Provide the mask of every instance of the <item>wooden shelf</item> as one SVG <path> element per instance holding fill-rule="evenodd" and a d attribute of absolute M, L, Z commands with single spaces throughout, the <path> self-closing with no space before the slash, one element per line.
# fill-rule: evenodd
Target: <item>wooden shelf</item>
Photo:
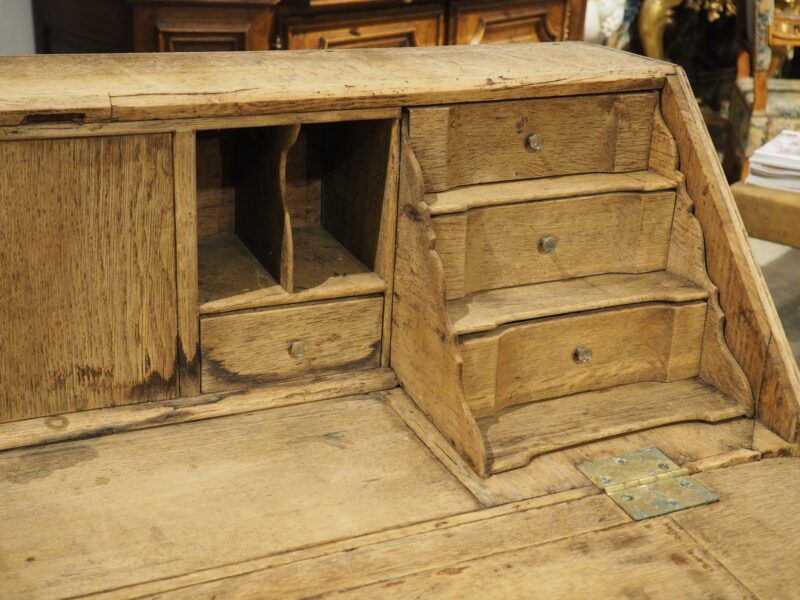
<path fill-rule="evenodd" d="M 430 193 L 425 196 L 425 201 L 429 206 L 432 215 L 438 215 L 463 212 L 475 208 L 521 202 L 617 192 L 648 192 L 675 189 L 677 184 L 676 179 L 663 176 L 653 171 L 644 170 L 622 173 L 604 173 L 575 175 L 466 186 L 438 193 Z"/>
<path fill-rule="evenodd" d="M 385 282 L 357 260 L 326 231 L 317 225 L 293 229 L 295 245 L 295 285 L 298 291 L 292 295 L 284 290 L 234 234 L 223 234 L 201 239 L 199 245 L 199 282 L 200 314 L 210 314 L 238 310 L 337 298 L 367 295 L 384 292 Z"/>
<path fill-rule="evenodd" d="M 665 271 L 641 274 L 608 274 L 492 290 L 472 294 L 448 302 L 448 313 L 457 334 L 462 335 L 490 330 L 507 323 L 544 317 L 646 302 L 684 302 L 707 299 L 707 291 Z"/>
<path fill-rule="evenodd" d="M 716 422 L 742 416 L 746 411 L 734 401 L 698 379 L 689 379 L 670 383 L 640 383 L 573 395 L 547 401 L 535 402 L 505 410 L 494 416 L 478 419 L 478 425 L 484 437 L 491 464 L 490 471 L 496 473 L 524 466 L 534 457 L 568 447 L 673 423 L 696 421 Z"/>

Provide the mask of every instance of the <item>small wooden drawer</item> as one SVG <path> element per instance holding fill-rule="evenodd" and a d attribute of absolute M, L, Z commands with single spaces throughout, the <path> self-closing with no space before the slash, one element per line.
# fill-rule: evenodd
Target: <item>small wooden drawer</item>
<path fill-rule="evenodd" d="M 648 381 L 668 382 L 696 376 L 699 371 L 701 343 L 706 311 L 705 301 L 682 304 L 644 304 L 631 307 L 590 312 L 561 317 L 541 319 L 502 327 L 490 333 L 466 337 L 460 344 L 464 363 L 463 378 L 466 398 L 477 417 L 488 416 L 508 406 L 625 384 Z"/>
<path fill-rule="evenodd" d="M 201 386 L 204 393 L 301 377 L 322 372 L 345 370 L 351 371 L 379 367 L 380 360 L 383 299 L 379 296 L 288 306 L 201 318 Z"/>
<path fill-rule="evenodd" d="M 565 26 L 564 13 L 565 2 L 558 0 L 508 0 L 477 3 L 469 0 L 462 2 L 454 2 L 451 7 L 450 16 L 449 44 L 473 44 L 535 42 L 549 42 L 563 39 Z"/>
<path fill-rule="evenodd" d="M 413 148 L 421 167 L 427 192 L 438 192 L 459 186 L 491 182 L 585 173 L 620 172 L 647 169 L 653 118 L 657 100 L 656 92 L 569 97 L 468 104 L 410 109 L 410 132 Z"/>
<path fill-rule="evenodd" d="M 449 299 L 459 298 L 471 292 L 607 273 L 641 273 L 665 269 L 676 193 L 668 191 L 645 193 L 619 193 L 480 208 L 457 214 L 438 216 L 433 219 L 437 252 L 442 260 Z"/>
<path fill-rule="evenodd" d="M 444 27 L 444 10 L 437 8 L 420 11 L 384 11 L 378 15 L 369 13 L 353 14 L 340 17 L 291 17 L 281 20 L 281 31 L 286 49 L 323 49 L 434 46 L 442 43 Z"/>

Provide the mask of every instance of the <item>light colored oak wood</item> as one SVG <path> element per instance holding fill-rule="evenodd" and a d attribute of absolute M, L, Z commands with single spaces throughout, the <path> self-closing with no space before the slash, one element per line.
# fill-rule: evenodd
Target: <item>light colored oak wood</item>
<path fill-rule="evenodd" d="M 484 478 L 477 476 L 465 461 L 448 443 L 400 387 L 384 394 L 392 408 L 452 473 L 487 507 L 517 502 L 527 498 L 554 498 L 561 494 L 591 492 L 598 489 L 576 468 L 577 464 L 656 446 L 678 464 L 697 471 L 716 467 L 734 455 L 739 456 L 746 451 L 750 460 L 757 460 L 759 456 L 786 451 L 786 442 L 776 443 L 776 436 L 761 426 L 767 434 L 759 435 L 760 447 L 753 452 L 749 449 L 753 442 L 753 422 L 749 419 L 741 418 L 712 423 L 700 422 L 686 422 L 662 426 L 581 444 L 534 457 L 527 465 L 507 471 L 492 474 Z M 680 382 L 676 384 L 640 384 L 651 388 L 684 385 Z"/>
<path fill-rule="evenodd" d="M 753 595 L 707 552 L 671 521 L 667 519 L 652 523 L 633 523 L 583 534 L 545 544 L 458 562 L 449 568 L 427 568 L 412 576 L 403 575 L 387 578 L 368 586 L 333 594 L 332 598 L 363 598 L 379 596 L 386 599 L 415 598 L 517 598 L 524 589 L 525 597 L 545 600 L 553 598 L 613 598 L 634 597 L 670 600 L 677 597 L 700 600 L 715 596 L 754 599 Z"/>
<path fill-rule="evenodd" d="M 124 135 L 128 134 L 186 132 L 289 125 L 349 121 L 399 119 L 402 111 L 398 106 L 393 107 L 344 110 L 301 112 L 289 112 L 281 114 L 258 114 L 247 116 L 164 119 L 124 122 L 103 122 L 78 124 L 73 122 L 46 122 L 13 127 L 0 127 L 0 139 L 5 140 L 96 136 L 97 135 Z"/>
<path fill-rule="evenodd" d="M 295 293 L 290 294 L 279 285 L 235 235 L 227 234 L 201 239 L 199 245 L 200 314 L 214 314 L 243 309 L 258 308 L 380 293 L 384 291 L 386 283 L 354 258 L 326 232 L 317 225 L 294 230 L 298 259 L 295 263 L 295 275 L 300 282 Z"/>
<path fill-rule="evenodd" d="M 287 197 L 286 167 L 288 156 L 300 133 L 300 124 L 281 127 L 244 130 L 238 136 L 245 150 L 237 154 L 236 159 L 243 175 L 236 181 L 235 222 L 235 233 L 254 256 L 288 293 L 294 292 L 295 258 L 292 226 Z"/>
<path fill-rule="evenodd" d="M 306 299 L 356 295 L 363 295 L 383 292 L 386 286 L 383 279 L 374 273 L 356 258 L 324 228 L 318 225 L 309 225 L 304 227 L 298 227 L 293 229 L 294 251 L 294 293 L 298 295 L 303 294 Z"/>
<path fill-rule="evenodd" d="M 665 177 L 652 170 L 618 173 L 593 173 L 495 183 L 491 183 L 460 187 L 443 192 L 426 194 L 425 199 L 433 215 L 456 213 L 482 207 L 522 202 L 609 193 L 665 191 L 676 188 L 676 177 Z"/>
<path fill-rule="evenodd" d="M 0 451 L 16 448 L 98 437 L 118 433 L 227 416 L 242 413 L 391 389 L 397 386 L 397 378 L 389 368 L 379 368 L 360 371 L 318 375 L 292 381 L 275 383 L 232 392 L 224 392 L 134 405 L 105 408 L 101 410 L 82 411 L 0 424 Z"/>
<path fill-rule="evenodd" d="M 701 339 L 705 320 L 706 306 L 703 301 L 684 304 L 647 304 L 624 308 L 602 310 L 507 325 L 490 332 L 462 338 L 459 346 L 463 357 L 465 398 L 476 416 L 489 416 L 508 406 L 625 384 L 647 381 L 670 382 L 695 376 L 699 373 Z M 576 359 L 578 347 L 588 348 L 593 354 L 588 364 Z"/>
<path fill-rule="evenodd" d="M 175 230 L 172 141 L 168 134 L 91 139 L 18 141 L 0 143 L 0 250 L 4 291 L 0 296 L 0 321 L 4 324 L 0 352 L 0 422 L 80 410 L 171 398 L 178 394 L 176 340 L 178 336 L 175 276 Z"/>
<path fill-rule="evenodd" d="M 267 383 L 321 372 L 362 370 L 379 366 L 383 309 L 383 299 L 378 297 L 360 298 L 299 305 L 205 317 L 200 321 L 200 337 L 202 356 L 201 376 L 202 390 L 207 393 Z"/>
<path fill-rule="evenodd" d="M 363 535 L 233 564 L 224 565 L 205 571 L 198 571 L 172 578 L 135 585 L 89 596 L 95 600 L 136 597 L 152 594 L 164 593 L 178 597 L 183 594 L 204 597 L 216 590 L 222 590 L 233 597 L 270 594 L 274 591 L 280 597 L 285 597 L 287 586 L 300 593 L 335 588 L 341 580 L 334 572 L 341 574 L 342 563 L 355 552 L 366 582 L 387 567 L 391 570 L 395 564 L 402 569 L 402 564 L 411 561 L 416 564 L 419 554 L 406 555 L 401 549 L 415 547 L 420 535 L 434 543 L 441 543 L 443 552 L 449 553 L 445 540 L 458 526 L 465 525 L 479 533 L 486 526 L 501 525 L 502 521 L 494 521 L 518 512 L 525 513 L 592 496 L 596 496 L 598 507 L 590 506 L 605 522 L 620 519 L 620 513 L 606 508 L 610 505 L 601 498 L 599 488 L 588 486 L 582 489 L 517 503 L 488 510 L 479 510 Z M 400 563 L 377 561 L 377 570 L 373 570 L 367 556 L 370 547 L 379 548 L 385 544 L 396 551 L 380 555 L 391 560 L 392 555 L 401 558 Z M 318 576 L 309 578 L 305 570 L 306 565 L 318 570 Z M 345 571 L 357 576 L 350 568 Z M 582 527 L 587 522 L 583 521 L 577 524 Z M 436 557 L 425 557 L 432 561 Z"/>
<path fill-rule="evenodd" d="M 723 332 L 724 318 L 719 302 L 718 290 L 707 274 L 705 264 L 705 244 L 700 224 L 694 216 L 694 205 L 686 190 L 682 175 L 678 175 L 680 180 L 672 228 L 667 268 L 669 272 L 676 274 L 707 290 L 708 296 L 706 319 L 701 350 L 700 377 L 735 400 L 747 409 L 748 415 L 752 415 L 754 403 L 752 391 L 748 381 L 742 369 L 733 357 L 727 345 Z"/>
<path fill-rule="evenodd" d="M 665 269 L 675 197 L 673 192 L 654 192 L 646 194 L 610 194 L 483 208 L 452 216 L 440 216 L 432 219 L 437 241 L 436 249 L 444 265 L 448 298 L 458 298 L 470 292 L 606 273 L 640 273 Z M 557 239 L 556 249 L 550 253 L 543 252 L 540 242 L 546 235 Z"/>
<path fill-rule="evenodd" d="M 664 271 L 640 274 L 608 274 L 492 290 L 476 293 L 448 302 L 448 312 L 456 332 L 461 335 L 491 330 L 501 325 L 513 322 L 598 309 L 650 302 L 684 302 L 707 299 L 707 291 Z"/>
<path fill-rule="evenodd" d="M 538 45 L 460 46 L 441 48 L 379 49 L 284 53 L 261 52 L 239 53 L 171 53 L 163 54 L 24 57 L 5 57 L 0 60 L 0 89 L 8 90 L 0 104 L 0 125 L 16 126 L 35 116 L 82 116 L 84 122 L 128 121 L 185 118 L 210 118 L 324 110 L 328 111 L 461 102 L 468 93 L 473 101 L 616 91 L 658 89 L 674 66 L 581 43 L 565 43 L 548 47 Z"/>
<path fill-rule="evenodd" d="M 674 138 L 662 116 L 660 104 L 656 104 L 653 114 L 653 125 L 649 161 L 649 169 L 670 180 L 675 180 L 678 171 L 679 163 L 678 149 Z"/>
<path fill-rule="evenodd" d="M 800 476 L 800 460 L 793 458 L 776 458 L 755 463 L 706 472 L 696 477 L 701 483 L 721 493 L 722 501 L 713 505 L 673 514 L 672 519 L 687 531 L 698 543 L 759 598 L 788 598 L 795 595 L 800 583 L 800 571 L 797 567 L 797 557 L 800 553 L 800 488 L 796 484 Z"/>
<path fill-rule="evenodd" d="M 341 589 L 354 589 L 356 597 L 381 598 L 390 594 L 395 579 L 408 577 L 419 571 L 438 570 L 459 574 L 461 562 L 485 556 L 490 552 L 497 552 L 502 556 L 520 549 L 625 524 L 627 520 L 606 496 L 596 495 L 588 498 L 535 508 L 526 502 L 511 514 L 498 514 L 500 509 L 480 511 L 480 520 L 451 525 L 451 520 L 442 519 L 436 530 L 334 552 L 310 560 L 293 562 L 243 574 L 232 579 L 220 580 L 168 593 L 166 598 L 186 598 L 209 597 L 220 594 L 236 598 L 257 596 L 273 598 L 302 598 L 326 596 Z M 377 582 L 388 582 L 377 589 L 360 587 Z M 536 588 L 525 587 L 526 593 Z M 491 593 L 482 597 L 498 597 Z M 435 592 L 429 597 L 440 597 Z"/>
<path fill-rule="evenodd" d="M 200 355 L 198 315 L 198 276 L 197 187 L 195 134 L 186 132 L 179 132 L 173 136 L 173 160 L 175 211 L 177 303 L 178 319 L 178 368 L 180 396 L 192 396 L 200 394 Z"/>
<path fill-rule="evenodd" d="M 719 289 L 719 302 L 726 319 L 725 337 L 732 354 L 747 376 L 756 401 L 758 418 L 789 441 L 797 441 L 800 436 L 798 416 L 800 412 L 800 374 L 767 288 L 749 248 L 745 231 L 712 144 L 704 128 L 701 114 L 693 99 L 685 73 L 679 70 L 677 75 L 668 77 L 662 96 L 662 110 L 664 118 L 676 140 L 687 189 L 695 205 L 695 214 L 702 228 L 705 240 L 707 269 L 710 279 Z M 773 340 L 772 360 L 768 359 L 768 350 Z"/>
<path fill-rule="evenodd" d="M 714 389 L 695 379 L 688 379 L 669 383 L 640 383 L 527 404 L 505 410 L 492 417 L 477 420 L 485 437 L 493 474 L 525 465 L 535 456 L 576 445 L 672 423 L 700 420 L 714 422 L 741 416 L 745 412 L 739 405 Z"/>
<path fill-rule="evenodd" d="M 470 409 L 465 402 L 462 380 L 462 361 L 458 350 L 456 336 L 449 322 L 447 311 L 443 268 L 435 249 L 436 240 L 424 196 L 422 176 L 408 138 L 407 125 L 404 121 L 402 134 L 399 185 L 399 202 L 393 309 L 392 318 L 393 338 L 390 363 L 403 387 L 453 446 L 478 474 L 485 474 L 486 458 L 482 438 Z"/>
<path fill-rule="evenodd" d="M 479 104 L 471 103 L 409 110 L 411 140 L 424 176 L 426 192 L 438 192 L 461 186 L 490 182 L 585 173 L 634 171 L 647 168 L 652 120 L 649 116 L 657 100 L 656 93 L 584 96 Z M 541 149 L 535 152 L 529 147 L 528 136 L 538 133 L 542 139 Z"/>
<path fill-rule="evenodd" d="M 800 248 L 800 194 L 792 192 L 761 187 L 737 181 L 731 188 L 739 211 L 747 231 L 750 236 L 782 244 Z"/>
<path fill-rule="evenodd" d="M 78 596 L 250 560 L 387 529 L 423 522 L 477 509 L 480 505 L 421 445 L 389 407 L 379 399 L 361 396 L 204 421 L 172 427 L 169 436 L 156 429 L 4 453 L 0 476 L 0 516 L 4 525 L 0 530 L 4 567 L 0 572 L 0 588 L 10 597 Z"/>

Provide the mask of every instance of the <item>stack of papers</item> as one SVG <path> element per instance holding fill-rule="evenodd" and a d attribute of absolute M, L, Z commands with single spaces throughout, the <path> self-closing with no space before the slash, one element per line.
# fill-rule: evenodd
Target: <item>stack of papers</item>
<path fill-rule="evenodd" d="M 746 183 L 772 188 L 800 192 L 800 131 L 784 130 L 777 136 L 755 151 L 750 160 L 750 171 Z"/>

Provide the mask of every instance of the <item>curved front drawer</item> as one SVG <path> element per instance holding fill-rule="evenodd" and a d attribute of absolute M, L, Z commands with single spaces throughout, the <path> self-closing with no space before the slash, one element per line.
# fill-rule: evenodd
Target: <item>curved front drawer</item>
<path fill-rule="evenodd" d="M 443 261 L 448 298 L 459 298 L 471 292 L 607 273 L 641 273 L 665 269 L 675 201 L 675 192 L 665 192 L 612 194 L 480 208 L 457 214 L 433 218 L 437 252 Z"/>
<path fill-rule="evenodd" d="M 699 369 L 701 344 L 706 312 L 705 301 L 682 304 L 645 304 L 627 308 L 596 311 L 561 317 L 541 319 L 506 326 L 485 335 L 466 336 L 460 344 L 464 362 L 463 377 L 466 400 L 478 417 L 491 415 L 507 406 L 626 384 L 647 381 L 667 382 L 697 376 Z"/>

